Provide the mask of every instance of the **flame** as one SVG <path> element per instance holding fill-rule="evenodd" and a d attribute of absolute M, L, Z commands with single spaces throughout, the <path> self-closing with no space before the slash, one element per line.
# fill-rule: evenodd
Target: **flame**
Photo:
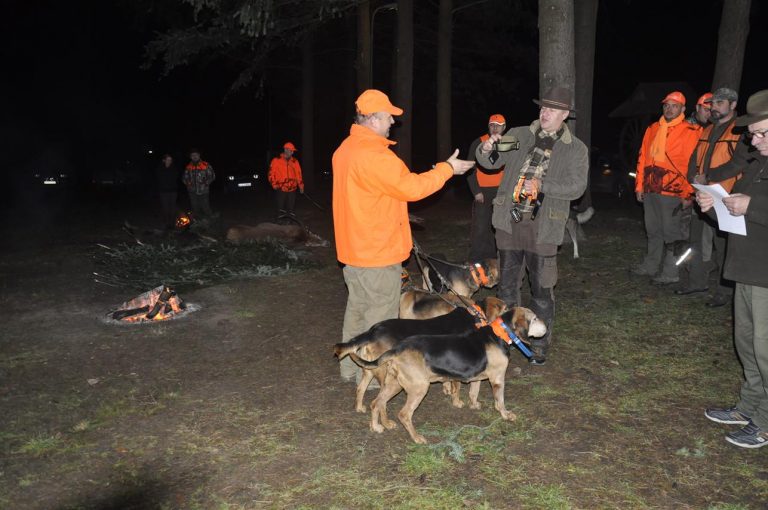
<path fill-rule="evenodd" d="M 181 229 L 185 228 L 190 225 L 191 221 L 191 216 L 188 212 L 187 214 L 181 214 L 176 220 L 175 227 Z"/>
<path fill-rule="evenodd" d="M 136 322 L 157 321 L 166 320 L 185 310 L 186 306 L 181 298 L 171 289 L 165 286 L 160 286 L 142 294 L 133 299 L 122 304 L 119 309 L 111 313 L 112 318 L 125 322 L 135 323 Z"/>

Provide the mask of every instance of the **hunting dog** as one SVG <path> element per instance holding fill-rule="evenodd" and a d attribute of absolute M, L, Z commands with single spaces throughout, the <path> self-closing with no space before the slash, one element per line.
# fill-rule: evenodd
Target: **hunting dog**
<path fill-rule="evenodd" d="M 334 354 L 339 360 L 353 352 L 361 359 L 374 360 L 395 346 L 405 338 L 416 335 L 461 334 L 474 330 L 477 320 L 466 308 L 454 308 L 450 313 L 425 320 L 401 319 L 391 319 L 379 322 L 363 333 L 345 343 L 334 344 Z M 387 371 L 383 368 L 372 370 L 364 370 L 361 380 L 356 389 L 356 412 L 366 412 L 363 400 L 365 392 L 374 376 L 382 386 Z M 486 319 L 492 322 L 508 309 L 503 301 L 493 297 L 488 297 L 481 303 Z M 458 388 L 451 388 L 445 393 L 451 395 L 453 405 L 457 407 L 464 406 L 459 397 Z"/>
<path fill-rule="evenodd" d="M 429 263 L 423 267 L 423 278 L 425 288 L 430 288 L 426 283 L 427 279 L 435 293 L 444 293 L 452 290 L 457 294 L 468 298 L 475 293 L 482 287 L 490 288 L 497 285 L 499 278 L 498 258 L 491 258 L 468 264 L 455 264 L 443 261 L 434 257 L 429 257 Z M 437 271 L 450 286 L 450 290 L 437 275 Z"/>
<path fill-rule="evenodd" d="M 464 307 L 474 305 L 474 301 L 468 297 L 461 297 L 455 294 L 450 293 L 436 294 L 421 290 L 410 290 L 402 293 L 400 297 L 399 316 L 402 319 L 417 319 L 421 320 L 428 319 L 444 315 L 449 313 L 457 307 Z"/>
<path fill-rule="evenodd" d="M 397 425 L 387 417 L 387 402 L 403 389 L 407 395 L 406 403 L 398 413 L 399 419 L 415 443 L 426 444 L 426 439 L 416 431 L 412 421 L 413 413 L 426 395 L 432 382 L 460 381 L 470 383 L 469 396 L 471 409 L 478 409 L 480 405 L 477 399 L 481 380 L 488 379 L 492 387 L 496 409 L 505 420 L 515 420 L 516 416 L 505 408 L 504 397 L 505 376 L 511 350 L 515 349 L 497 333 L 498 329 L 493 326 L 485 326 L 477 330 L 462 334 L 435 335 L 420 335 L 407 338 L 374 361 L 361 360 L 354 352 L 349 354 L 358 364 L 367 369 L 386 368 L 386 377 L 379 393 L 372 403 L 370 428 L 378 434 Z M 502 318 L 520 339 L 544 336 L 547 327 L 528 309 L 519 307 L 502 314 Z"/>

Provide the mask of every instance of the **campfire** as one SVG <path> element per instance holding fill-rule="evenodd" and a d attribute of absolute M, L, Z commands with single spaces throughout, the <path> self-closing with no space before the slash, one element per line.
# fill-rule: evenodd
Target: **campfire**
<path fill-rule="evenodd" d="M 161 285 L 130 300 L 125 302 L 117 309 L 108 313 L 108 318 L 123 323 L 135 323 L 161 321 L 176 318 L 191 309 L 169 286 Z"/>

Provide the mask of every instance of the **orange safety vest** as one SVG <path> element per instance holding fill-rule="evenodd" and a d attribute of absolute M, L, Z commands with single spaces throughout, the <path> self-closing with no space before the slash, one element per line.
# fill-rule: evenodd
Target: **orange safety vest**
<path fill-rule="evenodd" d="M 714 141 L 714 146 L 708 168 L 715 168 L 727 162 L 731 159 L 741 135 L 733 132 L 736 119 L 734 117 L 718 140 Z M 710 147 L 709 136 L 714 126 L 710 124 L 704 130 L 697 146 L 696 151 L 696 157 L 697 173 L 700 175 L 704 173 L 704 159 Z M 726 191 L 730 193 L 736 181 L 741 178 L 740 174 L 719 183 Z"/>
<path fill-rule="evenodd" d="M 491 174 L 485 173 L 480 165 L 475 166 L 476 175 L 479 187 L 498 187 L 500 184 L 504 174 L 504 166 L 496 173 Z M 488 140 L 490 136 L 489 134 L 485 134 L 480 137 L 480 142 L 481 144 Z M 474 157 L 474 155 L 470 155 L 470 157 Z"/>
<path fill-rule="evenodd" d="M 691 124 L 684 121 L 668 128 L 664 158 L 654 159 L 651 155 L 651 146 L 660 128 L 659 122 L 655 122 L 646 130 L 640 150 L 636 172 L 636 184 L 635 188 L 636 192 L 652 193 L 683 198 L 688 198 L 694 193 L 694 189 L 687 180 L 687 173 L 689 160 L 699 140 L 699 135 L 702 129 L 700 126 Z"/>
<path fill-rule="evenodd" d="M 283 156 L 279 156 L 272 159 L 269 172 L 268 179 L 273 189 L 288 192 L 294 191 L 298 188 L 303 190 L 304 186 L 300 164 L 296 158 L 292 157 L 287 160 Z"/>
<path fill-rule="evenodd" d="M 402 262 L 408 258 L 412 247 L 411 233 L 408 215 L 407 202 L 422 199 L 440 189 L 453 174 L 452 166 L 445 162 L 436 164 L 434 169 L 420 174 L 412 173 L 401 159 L 396 156 L 389 146 L 396 143 L 361 125 L 353 124 L 349 134 L 332 156 L 333 180 L 333 215 L 337 257 L 340 262 L 359 267 L 383 267 Z"/>

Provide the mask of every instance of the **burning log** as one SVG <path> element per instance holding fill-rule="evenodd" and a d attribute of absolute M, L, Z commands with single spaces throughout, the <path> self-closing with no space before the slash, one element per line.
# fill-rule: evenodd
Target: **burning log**
<path fill-rule="evenodd" d="M 112 319 L 124 322 L 141 322 L 165 320 L 172 318 L 184 311 L 187 307 L 181 298 L 170 288 L 164 285 L 162 285 L 142 294 L 133 299 L 122 304 L 117 310 L 113 311 L 108 314 Z"/>

